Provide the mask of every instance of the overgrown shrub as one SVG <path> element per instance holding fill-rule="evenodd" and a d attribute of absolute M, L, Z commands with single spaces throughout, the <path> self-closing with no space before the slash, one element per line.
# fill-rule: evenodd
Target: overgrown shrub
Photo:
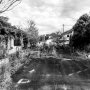
<path fill-rule="evenodd" d="M 55 47 L 57 52 L 60 53 L 70 54 L 71 53 L 71 49 L 69 45 L 65 45 L 59 46 L 59 45 Z"/>

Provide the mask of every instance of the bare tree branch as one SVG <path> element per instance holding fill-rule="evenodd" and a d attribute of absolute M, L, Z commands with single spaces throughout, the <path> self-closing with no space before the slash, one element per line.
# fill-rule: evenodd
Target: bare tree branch
<path fill-rule="evenodd" d="M 16 4 L 15 4 L 6 11 L 10 11 L 11 10 L 19 4 L 20 4 L 22 0 L 21 0 Z"/>
<path fill-rule="evenodd" d="M 9 10 L 14 9 L 12 8 L 14 5 L 14 7 L 21 2 L 23 0 L 0 0 L 0 13 L 2 13 Z M 16 4 L 16 5 L 15 5 L 15 4 Z"/>

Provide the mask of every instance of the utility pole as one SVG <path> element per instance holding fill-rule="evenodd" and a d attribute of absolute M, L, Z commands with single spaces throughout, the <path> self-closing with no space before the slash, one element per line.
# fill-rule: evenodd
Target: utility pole
<path fill-rule="evenodd" d="M 64 34 L 64 29 L 65 25 L 63 23 L 63 32 Z M 63 37 L 63 46 L 64 44 L 64 35 Z"/>

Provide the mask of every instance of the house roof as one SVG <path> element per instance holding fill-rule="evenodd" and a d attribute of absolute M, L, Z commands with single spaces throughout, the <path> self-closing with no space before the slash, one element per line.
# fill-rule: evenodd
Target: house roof
<path fill-rule="evenodd" d="M 61 34 L 61 36 L 66 35 L 72 33 L 73 29 L 71 29 Z"/>

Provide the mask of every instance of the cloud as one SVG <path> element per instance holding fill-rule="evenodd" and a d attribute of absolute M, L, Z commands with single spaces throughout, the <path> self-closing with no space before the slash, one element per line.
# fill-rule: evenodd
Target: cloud
<path fill-rule="evenodd" d="M 6 16 L 10 18 L 9 22 L 10 22 L 14 25 L 21 25 L 23 27 L 27 26 L 27 25 L 26 21 L 29 20 L 34 20 L 36 24 L 39 29 L 39 33 L 41 34 L 48 33 L 54 32 L 52 31 L 62 30 L 62 24 L 63 24 L 67 25 L 65 26 L 65 30 L 71 29 L 72 25 L 77 21 L 73 19 L 75 19 L 80 18 L 78 17 L 84 13 L 89 11 L 89 6 L 90 8 L 89 3 L 90 1 L 88 0 L 84 1 L 86 0 L 81 1 L 79 0 L 22 0 L 22 3 L 17 6 L 12 10 L 4 13 L 2 15 Z"/>
<path fill-rule="evenodd" d="M 38 28 L 43 30 L 38 30 L 40 31 L 45 30 L 45 32 L 48 31 L 56 30 L 60 23 L 59 20 L 59 15 L 60 13 L 58 11 L 59 0 L 23 0 L 23 1 L 19 6 L 15 7 L 12 11 L 6 12 L 2 15 L 4 15 L 9 17 L 10 18 L 9 22 L 10 22 L 14 25 L 23 25 L 23 28 L 25 24 L 26 26 L 26 20 L 30 19 L 35 21 L 37 25 Z M 47 25 L 42 25 L 42 24 L 46 24 Z M 52 28 L 53 26 L 53 30 Z M 55 26 L 56 28 L 54 28 Z M 46 28 L 48 29 L 45 29 Z"/>
<path fill-rule="evenodd" d="M 45 25 L 40 25 L 39 27 L 40 31 L 39 29 L 39 34 L 42 35 L 44 34 L 53 32 L 58 31 L 58 28 L 53 26 L 45 26 L 47 25 L 43 26 Z"/>
<path fill-rule="evenodd" d="M 59 5 L 59 2 L 63 0 L 29 0 L 29 4 L 33 7 L 37 7 L 48 6 L 55 6 Z"/>
<path fill-rule="evenodd" d="M 88 9 L 90 8 L 90 0 L 63 0 L 63 8 L 61 14 L 63 17 L 69 17 L 69 16 L 73 16 L 75 13 L 80 12 L 84 10 L 88 7 Z M 89 10 L 88 10 L 89 11 Z"/>

